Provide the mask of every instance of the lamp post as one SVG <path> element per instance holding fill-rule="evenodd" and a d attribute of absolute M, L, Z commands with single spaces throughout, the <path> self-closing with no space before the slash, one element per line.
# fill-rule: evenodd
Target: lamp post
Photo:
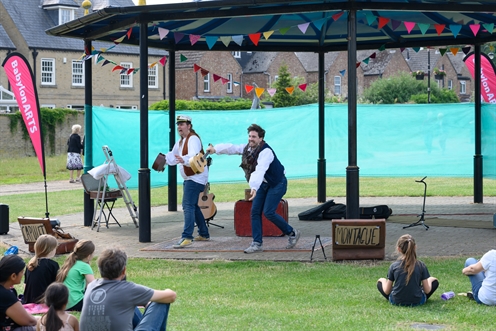
<path fill-rule="evenodd" d="M 431 101 L 430 93 L 431 95 L 430 82 L 430 50 L 431 49 L 427 48 L 428 54 L 428 72 L 427 70 L 428 76 L 428 81 L 427 79 L 428 85 L 428 90 L 427 88 L 428 96 L 428 101 L 429 105 Z"/>

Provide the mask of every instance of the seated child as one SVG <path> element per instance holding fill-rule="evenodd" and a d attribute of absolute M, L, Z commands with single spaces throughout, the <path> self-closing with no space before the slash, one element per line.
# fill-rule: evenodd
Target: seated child
<path fill-rule="evenodd" d="M 47 289 L 43 301 L 49 308 L 48 312 L 39 319 L 36 327 L 36 331 L 45 331 L 49 330 L 66 331 L 79 331 L 79 320 L 74 316 L 69 314 L 65 311 L 69 296 L 69 292 L 66 286 L 61 283 L 52 283 Z"/>

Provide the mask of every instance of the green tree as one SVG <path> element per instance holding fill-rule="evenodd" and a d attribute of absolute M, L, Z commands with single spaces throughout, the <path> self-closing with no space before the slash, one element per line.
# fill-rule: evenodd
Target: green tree
<path fill-rule="evenodd" d="M 288 107 L 294 105 L 294 101 L 292 97 L 286 90 L 286 88 L 292 86 L 291 81 L 290 74 L 289 74 L 287 65 L 283 64 L 279 69 L 278 74 L 278 78 L 273 86 L 276 88 L 276 92 L 272 99 L 275 107 Z"/>

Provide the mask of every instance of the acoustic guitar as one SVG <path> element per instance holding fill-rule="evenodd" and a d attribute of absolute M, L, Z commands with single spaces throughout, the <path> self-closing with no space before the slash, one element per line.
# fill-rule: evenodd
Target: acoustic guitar
<path fill-rule="evenodd" d="M 198 174 L 202 173 L 207 165 L 207 158 L 210 153 L 208 152 L 204 154 L 200 152 L 199 153 L 192 157 L 191 157 L 189 161 L 190 167 L 194 172 L 196 174 Z M 213 146 L 210 143 L 209 146 Z"/>
<path fill-rule="evenodd" d="M 213 200 L 215 199 L 215 195 L 213 193 L 209 193 L 210 185 L 211 184 L 207 183 L 204 190 L 199 196 L 198 204 L 203 215 L 206 221 L 213 219 L 217 212 L 217 208 Z"/>

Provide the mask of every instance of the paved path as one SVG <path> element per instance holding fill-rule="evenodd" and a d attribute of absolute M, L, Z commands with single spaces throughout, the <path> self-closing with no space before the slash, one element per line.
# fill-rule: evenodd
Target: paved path
<path fill-rule="evenodd" d="M 128 254 L 133 257 L 175 259 L 269 260 L 278 261 L 310 261 L 310 252 L 293 251 L 267 252 L 247 255 L 242 252 L 190 252 L 187 248 L 172 252 L 142 251 L 140 249 L 168 240 L 179 237 L 182 231 L 183 219 L 181 208 L 176 212 L 169 212 L 167 206 L 152 207 L 151 242 L 139 243 L 139 230 L 135 226 L 126 208 L 115 209 L 114 213 L 121 226 L 111 222 L 108 229 L 103 226 L 99 232 L 83 226 L 84 222 L 83 213 L 64 215 L 52 215 L 52 217 L 60 220 L 63 228 L 77 238 L 94 240 L 97 248 L 97 254 L 107 247 L 118 246 L 125 248 Z M 402 224 L 388 222 L 386 229 L 386 259 L 394 259 L 395 244 L 398 237 L 406 233 L 412 234 L 417 242 L 419 256 L 479 256 L 488 250 L 496 247 L 496 229 L 480 229 L 431 226 L 428 232 L 420 226 L 404 229 Z M 441 215 L 445 218 L 486 221 L 492 226 L 493 216 L 496 211 L 496 197 L 484 197 L 484 204 L 473 204 L 473 197 L 427 197 L 426 202 L 427 216 Z M 314 238 L 318 234 L 324 237 L 331 237 L 331 221 L 300 221 L 296 215 L 317 205 L 316 197 L 303 199 L 289 199 L 289 221 L 292 226 L 301 230 L 303 237 Z M 393 209 L 393 214 L 417 215 L 421 211 L 422 197 L 361 197 L 360 206 L 369 206 L 385 204 Z M 231 237 L 236 240 L 233 222 L 234 202 L 216 203 L 218 210 L 214 223 L 224 226 L 224 229 L 210 225 L 212 241 L 217 237 Z M 27 246 L 24 242 L 17 223 L 11 223 L 8 235 L 0 235 L 0 241 L 7 245 L 17 245 L 22 252 L 27 253 Z M 44 183 L 33 184 L 0 186 L 0 195 L 34 192 L 44 192 Z M 48 183 L 47 191 L 56 191 L 81 188 L 80 184 L 71 184 L 65 181 Z M 314 260 L 323 260 L 323 253 L 317 250 L 314 254 Z M 328 258 L 332 257 L 332 250 L 330 246 L 324 249 Z M 346 203 L 345 197 L 334 199 L 338 203 Z"/>

